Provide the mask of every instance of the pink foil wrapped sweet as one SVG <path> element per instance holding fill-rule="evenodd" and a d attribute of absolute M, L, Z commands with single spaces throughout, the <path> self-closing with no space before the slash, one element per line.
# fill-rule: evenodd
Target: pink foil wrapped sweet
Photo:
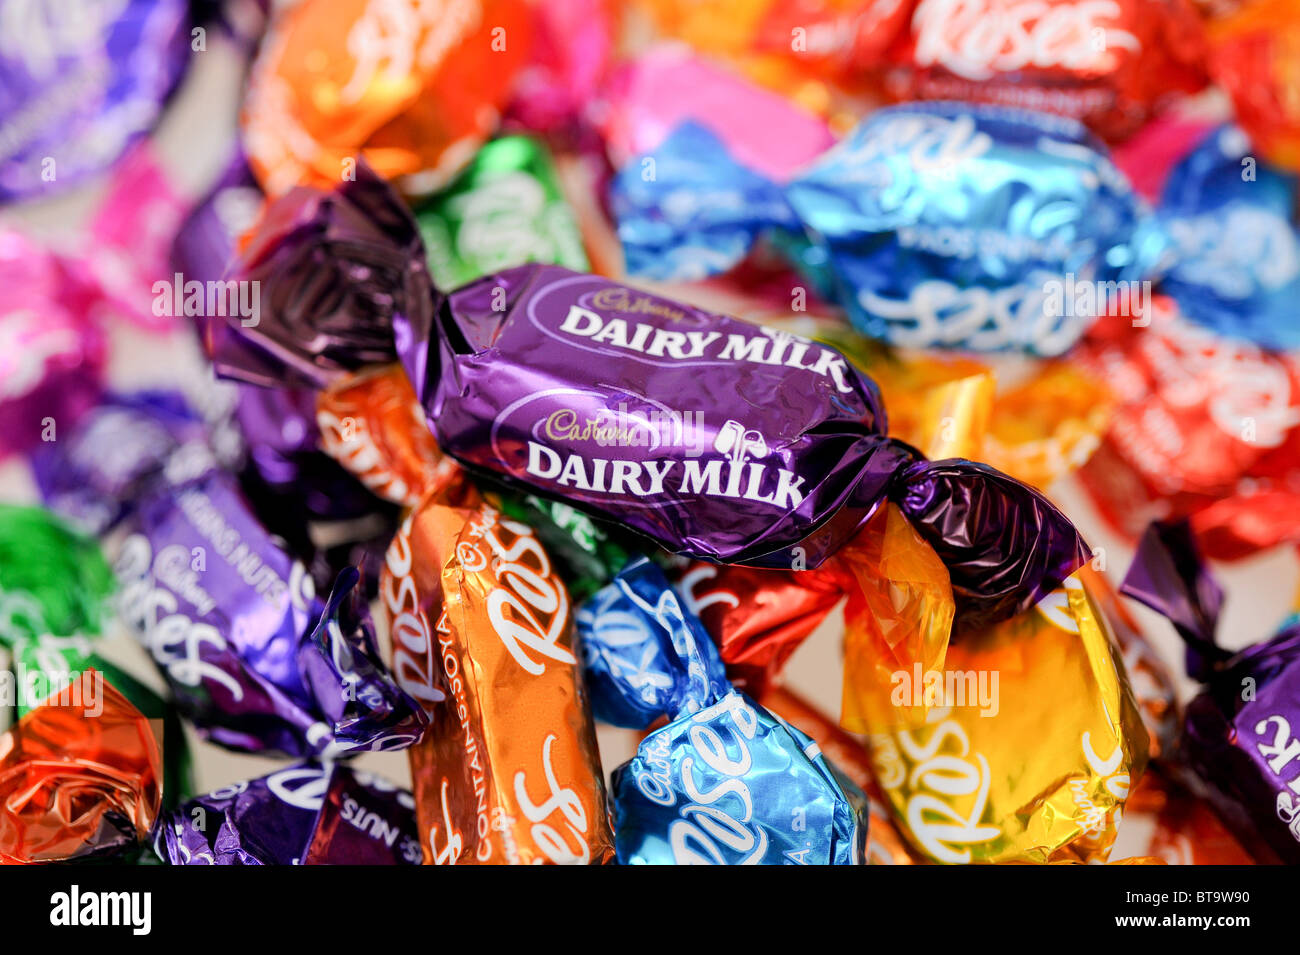
<path fill-rule="evenodd" d="M 783 98 L 705 61 L 682 46 L 661 46 L 619 69 L 611 79 L 602 131 L 616 169 L 655 150 L 672 131 L 685 122 L 701 123 L 719 136 L 738 163 L 781 182 L 832 146 L 835 139 L 824 121 Z"/>
<path fill-rule="evenodd" d="M 91 316 L 100 299 L 98 287 L 79 269 L 47 251 L 17 231 L 0 227 L 0 348 L 0 450 L 0 459 L 46 440 L 55 440 L 60 429 L 70 428 L 77 418 L 97 401 L 105 355 L 104 337 Z"/>

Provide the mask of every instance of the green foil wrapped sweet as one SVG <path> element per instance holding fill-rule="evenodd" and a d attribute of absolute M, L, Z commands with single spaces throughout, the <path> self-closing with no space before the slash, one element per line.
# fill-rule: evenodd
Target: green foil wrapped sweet
<path fill-rule="evenodd" d="M 461 175 L 449 187 L 417 206 L 414 211 L 425 246 L 430 272 L 437 287 L 450 290 L 496 270 L 527 263 L 558 264 L 583 272 L 589 269 L 577 221 L 562 194 L 554 165 L 545 145 L 529 136 L 511 135 L 487 143 Z"/>
<path fill-rule="evenodd" d="M 112 573 L 95 540 L 77 533 L 52 513 L 42 508 L 0 504 L 0 644 L 10 645 L 22 639 L 50 634 L 66 636 L 77 634 L 91 635 L 100 633 L 104 601 L 115 585 Z"/>
<path fill-rule="evenodd" d="M 106 599 L 115 587 L 115 579 L 95 540 L 77 533 L 50 511 L 41 508 L 0 504 L 0 644 L 9 650 L 10 668 L 0 678 L 0 706 L 11 707 L 15 722 L 93 668 L 149 720 L 163 749 L 163 806 L 176 804 L 193 793 L 191 762 L 179 719 L 172 704 L 97 651 L 95 638 L 102 633 Z"/>
<path fill-rule="evenodd" d="M 532 527 L 556 562 L 559 571 L 575 602 L 583 600 L 607 584 L 640 551 L 628 535 L 562 502 L 494 487 L 488 496 L 501 512 Z"/>

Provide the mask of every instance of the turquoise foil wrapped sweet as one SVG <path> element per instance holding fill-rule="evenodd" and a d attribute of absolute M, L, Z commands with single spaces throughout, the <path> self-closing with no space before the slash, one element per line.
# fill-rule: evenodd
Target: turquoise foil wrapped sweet
<path fill-rule="evenodd" d="M 665 280 L 695 279 L 725 271 L 738 263 L 761 237 L 771 237 L 819 293 L 842 307 L 863 333 L 904 346 L 1026 351 L 1047 356 L 1065 352 L 1105 307 L 1141 309 L 1148 282 L 1162 266 L 1168 243 L 1154 216 L 1111 161 L 1104 145 L 1075 121 L 1028 111 L 940 102 L 896 106 L 875 112 L 789 183 L 777 184 L 734 162 L 723 142 L 702 126 L 684 125 L 667 138 L 652 157 L 627 165 L 614 180 L 612 202 L 630 274 Z"/>
<path fill-rule="evenodd" d="M 634 758 L 613 772 L 612 799 L 617 857 L 621 864 L 861 864 L 867 831 L 866 798 L 832 768 L 811 739 L 730 686 L 717 650 L 696 616 L 686 610 L 657 565 L 639 557 L 581 608 L 576 621 L 584 655 L 588 691 L 597 719 L 642 729 L 664 714 L 670 722 L 643 739 Z"/>

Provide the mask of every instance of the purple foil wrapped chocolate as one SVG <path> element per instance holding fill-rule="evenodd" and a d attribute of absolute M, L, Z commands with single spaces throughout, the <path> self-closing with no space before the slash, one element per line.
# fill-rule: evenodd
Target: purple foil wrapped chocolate
<path fill-rule="evenodd" d="M 327 604 L 316 599 L 311 577 L 254 518 L 232 475 L 173 458 L 168 467 L 168 481 L 157 481 L 141 499 L 114 567 L 121 583 L 120 610 L 155 659 L 174 692 L 180 709 L 207 738 L 236 750 L 281 752 L 297 757 L 406 747 L 418 739 L 426 722 L 422 708 L 399 690 L 379 659 L 363 603 L 349 596 L 357 583 L 355 573 L 341 575 Z"/>
<path fill-rule="evenodd" d="M 109 397 L 86 414 L 61 440 L 37 445 L 31 456 L 32 470 L 45 505 L 93 535 L 103 535 L 128 513 L 132 500 L 154 480 L 181 446 L 192 440 L 206 445 L 205 428 L 180 395 L 172 392 L 144 392 Z"/>
<path fill-rule="evenodd" d="M 160 823 L 155 833 L 155 850 L 163 860 L 175 865 L 277 865 L 316 864 L 387 865 L 418 864 L 422 859 L 411 794 L 375 776 L 342 765 L 306 762 L 248 782 L 239 783 L 189 801 Z"/>
<path fill-rule="evenodd" d="M 1039 493 L 986 466 L 959 460 L 927 463 L 915 449 L 888 437 L 885 412 L 875 385 L 827 345 L 675 302 L 598 277 L 532 264 L 487 276 L 443 296 L 432 327 L 418 327 L 401 317 L 397 327 L 399 350 L 440 447 L 458 459 L 628 526 L 672 551 L 705 560 L 789 568 L 815 567 L 854 537 L 885 499 L 895 501 L 949 569 L 964 626 L 1006 617 L 1031 605 L 1086 560 L 1087 549 L 1069 521 Z"/>
<path fill-rule="evenodd" d="M 152 126 L 191 56 L 188 0 L 87 0 L 46 3 L 41 0 L 9 0 L 0 7 L 0 202 L 63 187 L 109 166 L 130 143 Z"/>
<path fill-rule="evenodd" d="M 254 330 L 229 323 L 245 344 L 262 350 L 249 364 L 227 360 L 221 370 L 256 383 L 311 368 L 323 377 L 387 355 L 380 333 L 386 322 L 441 448 L 463 462 L 624 525 L 677 553 L 714 561 L 801 569 L 815 567 L 858 533 L 885 499 L 895 501 L 950 570 L 961 626 L 981 626 L 1026 609 L 1059 584 L 1087 558 L 1088 550 L 1069 521 L 1039 493 L 988 467 L 965 461 L 926 462 L 915 449 L 888 437 L 885 412 L 875 385 L 829 346 L 699 309 L 603 279 L 554 266 L 526 265 L 492 274 L 421 304 L 422 254 L 407 211 L 388 187 L 365 171 L 328 196 L 304 187 L 272 206 L 240 274 L 260 276 L 278 289 Z M 355 293 L 352 274 L 361 260 L 376 266 L 367 281 L 389 274 L 399 280 L 383 301 L 369 299 L 360 321 L 341 308 Z M 342 263 L 320 269 L 340 248 Z"/>
<path fill-rule="evenodd" d="M 1152 524 L 1142 539 L 1121 591 L 1167 617 L 1187 643 L 1187 673 L 1206 687 L 1187 707 L 1179 752 L 1198 775 L 1212 803 L 1247 848 L 1261 861 L 1300 865 L 1300 616 L 1291 618 L 1275 637 L 1236 652 L 1218 646 L 1214 639 L 1224 595 L 1203 564 L 1187 524 Z"/>
<path fill-rule="evenodd" d="M 346 521 L 380 513 L 393 517 L 391 507 L 367 490 L 360 482 L 320 448 L 320 434 L 316 419 L 316 393 L 307 389 L 269 388 L 240 385 L 234 418 L 247 446 L 245 484 L 261 514 L 274 531 L 291 538 L 310 521 Z M 395 531 L 396 519 L 389 521 Z"/>
<path fill-rule="evenodd" d="M 306 187 L 297 188 L 268 207 L 253 239 L 231 272 L 240 281 L 259 283 L 261 319 L 257 324 L 213 327 L 204 341 L 218 372 L 262 386 L 319 388 L 347 371 L 395 359 L 392 332 L 394 319 L 411 311 L 421 324 L 432 305 L 432 287 L 417 226 L 400 199 L 362 163 L 355 179 L 328 193 Z"/>

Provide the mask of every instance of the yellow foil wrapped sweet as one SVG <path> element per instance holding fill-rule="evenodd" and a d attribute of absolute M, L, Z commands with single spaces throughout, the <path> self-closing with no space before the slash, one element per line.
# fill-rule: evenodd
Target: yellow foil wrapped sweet
<path fill-rule="evenodd" d="M 966 357 L 895 351 L 886 353 L 845 332 L 825 337 L 877 382 L 889 412 L 889 434 L 915 446 L 933 460 L 961 457 L 984 462 L 1028 484 L 1042 488 L 1077 469 L 1091 457 L 1112 417 L 1113 401 L 1107 388 L 1066 361 L 1039 361 L 1025 379 L 999 392 L 996 372 L 986 364 Z"/>
<path fill-rule="evenodd" d="M 875 773 L 901 831 L 921 854 L 939 863 L 1106 861 L 1126 798 L 1147 763 L 1148 739 L 1116 645 L 1097 606 L 1077 576 L 1030 611 L 980 633 L 966 634 L 949 646 L 943 674 L 899 674 L 895 686 L 901 705 L 913 702 L 918 689 L 933 704 L 919 727 L 901 716 L 891 725 L 873 727 L 868 737 Z"/>

